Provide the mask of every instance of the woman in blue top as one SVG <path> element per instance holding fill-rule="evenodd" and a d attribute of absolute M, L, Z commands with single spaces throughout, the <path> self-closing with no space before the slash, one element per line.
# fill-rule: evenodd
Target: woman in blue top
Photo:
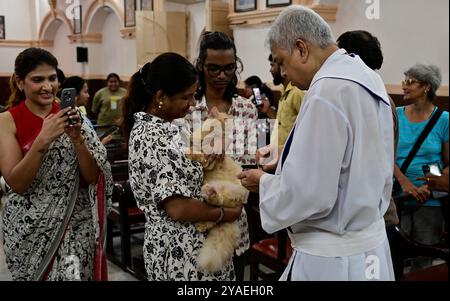
<path fill-rule="evenodd" d="M 412 195 L 416 201 L 406 203 L 401 216 L 401 227 L 418 242 L 429 245 L 438 243 L 442 234 L 443 218 L 439 201 L 430 198 L 430 191 L 426 182 L 418 179 L 423 176 L 422 166 L 426 164 L 437 163 L 441 169 L 448 169 L 449 157 L 449 115 L 447 111 L 443 113 L 423 143 L 404 174 L 399 170 L 424 128 L 437 109 L 433 102 L 441 81 L 441 73 L 437 66 L 417 64 L 405 72 L 405 79 L 402 83 L 405 98 L 411 105 L 397 108 L 399 123 L 399 138 L 397 158 L 394 174 L 404 193 Z M 419 260 L 412 263 L 412 269 L 417 269 L 431 264 L 430 260 Z"/>

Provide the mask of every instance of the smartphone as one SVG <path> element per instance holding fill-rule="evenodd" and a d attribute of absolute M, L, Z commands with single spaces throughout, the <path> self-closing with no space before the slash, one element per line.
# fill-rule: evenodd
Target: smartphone
<path fill-rule="evenodd" d="M 423 172 L 425 176 L 430 175 L 438 176 L 442 176 L 442 174 L 439 165 L 436 163 L 431 164 L 423 165 L 422 168 Z M 431 190 L 431 198 L 436 199 L 437 199 L 449 196 L 447 192 L 443 192 Z"/>
<path fill-rule="evenodd" d="M 437 176 L 441 176 L 442 174 L 441 172 L 438 164 L 434 163 L 435 164 L 431 164 L 423 165 L 422 168 L 424 175 L 430 174 L 433 175 Z"/>
<path fill-rule="evenodd" d="M 258 165 L 241 165 L 241 167 L 243 170 L 258 169 Z"/>
<path fill-rule="evenodd" d="M 108 136 L 108 135 L 116 133 L 120 128 L 117 126 L 113 126 L 108 129 L 101 135 L 99 139 L 101 140 Z"/>
<path fill-rule="evenodd" d="M 256 106 L 257 107 L 261 107 L 263 104 L 261 92 L 259 88 L 258 87 L 254 87 L 252 88 L 254 99 L 253 97 L 253 102 Z"/>
<path fill-rule="evenodd" d="M 68 107 L 75 108 L 76 89 L 74 88 L 66 88 L 62 90 L 61 95 L 61 100 L 60 109 L 62 110 Z"/>

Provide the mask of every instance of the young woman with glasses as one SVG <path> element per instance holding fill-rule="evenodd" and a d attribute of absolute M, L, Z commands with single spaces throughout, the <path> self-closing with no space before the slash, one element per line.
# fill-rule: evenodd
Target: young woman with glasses
<path fill-rule="evenodd" d="M 255 158 L 257 141 L 256 130 L 257 110 L 253 103 L 249 100 L 237 95 L 237 86 L 238 79 L 237 75 L 242 69 L 242 64 L 236 53 L 236 48 L 232 39 L 224 33 L 220 32 L 207 32 L 201 36 L 199 56 L 196 62 L 196 67 L 199 74 L 199 87 L 196 97 L 196 105 L 192 108 L 183 121 L 188 134 L 193 132 L 193 124 L 207 119 L 211 109 L 215 107 L 221 112 L 227 113 L 233 120 L 236 127 L 233 135 L 232 144 L 226 147 L 234 151 L 231 153 L 226 152 L 237 162 L 243 165 L 252 165 L 256 164 Z M 237 255 L 243 254 L 249 247 L 249 241 L 247 217 L 244 209 L 241 216 L 238 221 L 242 235 L 236 250 Z M 242 277 L 240 269 L 236 274 L 238 281 Z M 243 132 L 244 137 L 237 137 Z M 195 120 L 199 116 L 202 120 Z"/>

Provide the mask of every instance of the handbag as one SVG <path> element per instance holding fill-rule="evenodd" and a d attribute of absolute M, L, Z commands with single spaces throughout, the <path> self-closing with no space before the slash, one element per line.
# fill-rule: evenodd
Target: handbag
<path fill-rule="evenodd" d="M 406 172 L 415 155 L 416 155 L 421 146 L 439 119 L 443 112 L 443 111 L 438 108 L 434 114 L 428 122 L 420 135 L 407 156 L 400 169 L 403 174 Z M 402 190 L 399 182 L 395 179 L 393 184 L 392 195 L 396 196 L 400 194 Z"/>

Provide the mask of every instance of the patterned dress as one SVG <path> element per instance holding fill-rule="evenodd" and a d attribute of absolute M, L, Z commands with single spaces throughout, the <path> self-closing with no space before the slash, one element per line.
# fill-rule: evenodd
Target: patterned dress
<path fill-rule="evenodd" d="M 231 106 L 227 114 L 233 117 L 234 121 L 234 125 L 232 141 L 232 153 L 228 155 L 241 165 L 256 165 L 257 135 L 256 129 L 257 115 L 257 109 L 251 101 L 240 96 L 236 96 L 232 100 Z M 196 122 L 199 117 L 203 123 L 208 117 L 209 111 L 205 97 L 198 101 L 196 106 L 191 108 L 190 113 L 186 115 L 184 119 L 179 119 L 174 122 L 182 131 L 183 142 L 186 146 L 189 140 Z M 241 234 L 238 241 L 238 245 L 235 252 L 238 256 L 243 254 L 250 246 L 250 242 L 246 210 L 244 208 L 241 215 L 237 221 Z"/>
<path fill-rule="evenodd" d="M 106 222 L 105 218 L 111 205 L 112 187 L 112 179 L 110 166 L 107 161 L 106 150 L 93 130 L 83 121 L 81 133 L 85 139 L 86 145 L 103 175 L 103 179 L 99 181 L 104 188 L 97 189 L 99 185 L 80 186 L 80 173 L 75 150 L 68 136 L 64 134 L 52 142 L 45 156 L 42 164 L 33 182 L 26 192 L 21 195 L 15 193 L 10 189 L 6 195 L 6 203 L 3 213 L 4 247 L 8 269 L 11 273 L 14 280 L 91 280 L 100 279 L 94 266 L 99 267 L 100 263 L 97 259 L 104 254 L 99 254 L 105 246 Z M 102 207 L 98 207 L 100 201 Z M 98 248 L 101 243 L 102 249 Z"/>
<path fill-rule="evenodd" d="M 201 187 L 203 179 L 203 171 L 200 163 L 191 161 L 185 157 L 178 128 L 170 123 L 151 115 L 141 112 L 135 114 L 135 123 L 130 135 L 129 152 L 130 183 L 139 208 L 145 213 L 146 219 L 144 243 L 144 258 L 148 279 L 152 281 L 163 281 L 226 280 L 234 280 L 234 271 L 231 259 L 227 265 L 219 272 L 212 274 L 204 273 L 197 268 L 197 256 L 205 238 L 205 234 L 197 231 L 193 222 L 177 222 L 170 218 L 161 206 L 161 202 L 168 197 L 175 195 L 199 199 L 201 198 Z"/>

